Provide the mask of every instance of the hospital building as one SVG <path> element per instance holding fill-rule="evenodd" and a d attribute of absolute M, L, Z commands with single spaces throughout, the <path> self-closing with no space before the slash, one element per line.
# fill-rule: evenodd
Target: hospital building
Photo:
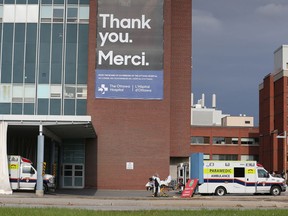
<path fill-rule="evenodd" d="M 169 174 L 170 161 L 175 157 L 188 157 L 190 146 L 190 112 L 192 57 L 192 0 L 4 0 L 0 0 L 0 135 L 8 139 L 0 139 L 0 158 L 7 154 L 22 155 L 37 164 L 37 153 L 43 153 L 47 173 L 55 174 L 58 188 L 137 189 L 142 189 L 149 176 L 158 173 L 163 178 Z M 44 136 L 44 149 L 39 148 L 38 135 Z"/>

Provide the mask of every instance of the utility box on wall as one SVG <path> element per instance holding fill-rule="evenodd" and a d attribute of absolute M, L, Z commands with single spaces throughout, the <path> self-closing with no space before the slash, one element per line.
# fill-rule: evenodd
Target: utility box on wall
<path fill-rule="evenodd" d="M 194 153 L 192 154 L 191 154 L 189 159 L 190 167 L 190 179 L 198 179 L 199 183 L 200 184 L 204 183 L 203 166 L 204 165 L 203 158 L 203 153 Z"/>

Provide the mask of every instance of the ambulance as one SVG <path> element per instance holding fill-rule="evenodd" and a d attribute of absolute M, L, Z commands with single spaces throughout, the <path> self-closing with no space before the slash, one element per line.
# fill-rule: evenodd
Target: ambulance
<path fill-rule="evenodd" d="M 28 159 L 17 155 L 9 155 L 8 158 L 8 166 L 10 182 L 12 190 L 35 190 L 36 188 L 37 177 L 37 173 L 36 169 L 32 166 L 32 162 Z M 44 174 L 43 179 L 43 188 L 44 192 L 48 192 L 50 190 L 54 190 L 55 188 L 55 177 L 49 174 Z"/>
<path fill-rule="evenodd" d="M 259 164 L 255 161 L 211 161 L 203 161 L 204 165 L 203 170 L 203 178 L 199 178 L 198 193 L 203 194 L 215 194 L 219 196 L 222 196 L 229 193 L 241 193 L 264 194 L 279 195 L 286 190 L 286 186 L 285 179 L 277 177 L 272 176 L 265 170 L 263 166 Z"/>

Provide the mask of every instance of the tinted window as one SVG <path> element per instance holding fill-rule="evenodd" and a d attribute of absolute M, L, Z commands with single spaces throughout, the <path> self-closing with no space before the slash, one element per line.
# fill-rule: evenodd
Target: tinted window
<path fill-rule="evenodd" d="M 29 115 L 33 115 L 34 113 L 34 104 L 32 103 L 25 103 L 24 106 L 24 114 Z"/>
<path fill-rule="evenodd" d="M 38 113 L 36 114 L 41 115 L 48 115 L 48 101 L 49 103 L 48 99 L 38 99 Z"/>
<path fill-rule="evenodd" d="M 235 167 L 234 170 L 234 177 L 245 177 L 245 168 L 241 168 L 243 167 L 239 168 Z"/>
<path fill-rule="evenodd" d="M 75 99 L 65 99 L 64 102 L 64 115 L 75 115 Z"/>
<path fill-rule="evenodd" d="M 77 100 L 77 111 L 76 115 L 85 115 L 87 114 L 86 111 L 87 100 L 81 99 L 82 100 Z"/>
<path fill-rule="evenodd" d="M 61 100 L 59 99 L 51 99 L 50 102 L 50 115 L 60 115 L 61 113 Z"/>

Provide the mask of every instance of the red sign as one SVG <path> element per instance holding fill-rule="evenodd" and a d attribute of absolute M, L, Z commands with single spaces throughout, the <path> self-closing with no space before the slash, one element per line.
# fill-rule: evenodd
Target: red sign
<path fill-rule="evenodd" d="M 192 197 L 193 194 L 198 183 L 198 179 L 189 179 L 187 183 L 186 184 L 185 188 L 182 192 L 181 198 L 187 198 Z"/>

